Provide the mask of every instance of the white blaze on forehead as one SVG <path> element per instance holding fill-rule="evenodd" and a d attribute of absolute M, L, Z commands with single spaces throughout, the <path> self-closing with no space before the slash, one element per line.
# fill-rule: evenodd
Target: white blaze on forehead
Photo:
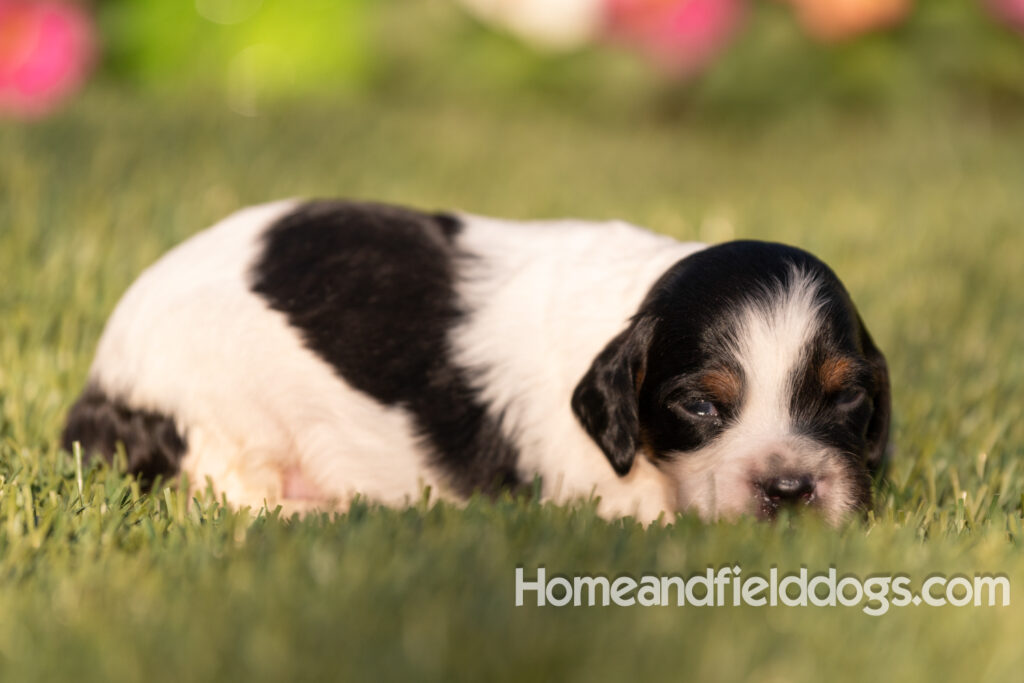
<path fill-rule="evenodd" d="M 775 283 L 756 295 L 739 313 L 733 340 L 733 352 L 744 373 L 745 391 L 737 427 L 755 433 L 761 438 L 790 435 L 792 426 L 790 410 L 795 374 L 805 358 L 817 327 L 821 301 L 818 295 L 819 283 L 813 276 L 793 266 L 787 281 Z"/>

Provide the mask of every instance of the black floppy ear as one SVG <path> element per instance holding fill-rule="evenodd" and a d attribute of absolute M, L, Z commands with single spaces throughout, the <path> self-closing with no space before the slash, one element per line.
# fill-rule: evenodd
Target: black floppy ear
<path fill-rule="evenodd" d="M 883 468 L 887 460 L 891 410 L 891 393 L 889 373 L 886 361 L 883 355 L 874 343 L 859 315 L 857 319 L 860 330 L 861 348 L 872 370 L 872 381 L 873 387 L 871 397 L 873 405 L 873 412 L 866 433 L 866 446 L 865 457 L 868 468 L 874 474 Z"/>
<path fill-rule="evenodd" d="M 638 407 L 638 392 L 646 367 L 646 358 L 653 331 L 653 321 L 646 317 L 635 320 L 629 328 L 614 338 L 597 357 L 574 391 L 571 404 L 574 412 L 584 429 L 603 451 L 617 474 L 622 476 L 629 472 L 640 444 L 640 433 Z"/>

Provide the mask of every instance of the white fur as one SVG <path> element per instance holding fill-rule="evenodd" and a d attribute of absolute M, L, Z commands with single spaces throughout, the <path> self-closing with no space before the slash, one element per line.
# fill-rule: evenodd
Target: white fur
<path fill-rule="evenodd" d="M 789 286 L 778 285 L 777 290 L 764 292 L 741 312 L 733 341 L 735 358 L 741 363 L 747 387 L 742 412 L 742 420 L 751 430 L 767 437 L 788 435 L 791 429 L 790 405 L 793 373 L 798 369 L 819 322 L 820 303 L 817 299 L 818 284 L 803 272 L 793 269 Z"/>
<path fill-rule="evenodd" d="M 609 516 L 633 514 L 648 520 L 675 510 L 675 488 L 647 459 L 640 457 L 627 477 L 617 477 L 599 448 L 579 425 L 569 406 L 573 390 L 603 347 L 624 328 L 655 281 L 675 262 L 703 248 L 702 244 L 678 242 L 621 222 L 593 223 L 574 221 L 515 223 L 478 217 L 464 217 L 467 224 L 459 238 L 461 247 L 482 257 L 473 261 L 460 288 L 470 316 L 452 337 L 457 363 L 480 370 L 477 387 L 496 415 L 503 415 L 506 434 L 520 446 L 520 469 L 522 476 L 543 475 L 544 496 L 559 501 L 596 493 L 601 496 L 600 511 Z"/>
<path fill-rule="evenodd" d="M 181 469 L 195 487 L 209 482 L 235 504 L 302 506 L 346 502 L 355 494 L 395 505 L 420 496 L 424 484 L 447 496 L 440 477 L 427 465 L 427 454 L 414 433 L 412 418 L 402 409 L 386 407 L 341 381 L 327 364 L 304 347 L 298 333 L 249 289 L 249 271 L 259 254 L 259 241 L 268 226 L 296 205 L 282 201 L 241 211 L 170 251 L 135 282 L 118 305 L 102 337 L 91 373 L 91 382 L 134 407 L 173 415 L 189 446 Z M 624 327 L 651 285 L 671 264 L 703 247 L 685 244 L 622 223 L 540 222 L 525 224 L 465 216 L 459 245 L 479 257 L 465 260 L 459 288 L 470 317 L 450 337 L 456 361 L 485 371 L 478 386 L 497 411 L 504 411 L 506 435 L 521 447 L 520 475 L 543 477 L 545 498 L 562 501 L 581 496 L 601 496 L 600 512 L 609 516 L 635 514 L 646 522 L 675 509 L 675 489 L 666 476 L 642 457 L 626 478 L 617 477 L 603 455 L 578 424 L 569 407 L 573 389 L 601 348 Z M 287 500 L 292 490 L 314 500 Z"/>

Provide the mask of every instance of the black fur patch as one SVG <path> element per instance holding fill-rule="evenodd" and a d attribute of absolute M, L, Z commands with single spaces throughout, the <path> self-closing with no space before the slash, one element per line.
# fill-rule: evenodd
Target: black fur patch
<path fill-rule="evenodd" d="M 585 430 L 600 447 L 619 476 L 629 473 L 641 442 L 641 432 L 637 404 L 637 391 L 646 367 L 647 353 L 654 324 L 649 319 L 641 317 L 610 342 L 597 357 L 574 391 L 571 401 L 572 409 Z"/>
<path fill-rule="evenodd" d="M 463 317 L 455 295 L 456 261 L 468 256 L 458 253 L 453 244 L 461 226 L 457 218 L 446 214 L 430 215 L 386 205 L 324 201 L 307 203 L 274 224 L 266 233 L 263 253 L 252 273 L 252 288 L 301 331 L 307 347 L 331 365 L 344 381 L 382 403 L 407 409 L 434 455 L 434 461 L 458 492 L 467 495 L 476 490 L 488 492 L 518 486 L 516 448 L 507 440 L 470 383 L 470 372 L 452 362 L 447 335 Z"/>
<path fill-rule="evenodd" d="M 159 413 L 135 410 L 121 402 L 110 398 L 96 386 L 89 384 L 70 411 L 62 437 L 62 445 L 70 453 L 75 441 L 80 443 L 86 460 L 97 454 L 111 462 L 119 443 L 124 446 L 129 472 L 135 474 L 144 487 L 150 486 L 157 476 L 170 477 L 178 472 L 180 461 L 187 448 L 185 440 L 178 432 L 172 419 Z"/>
<path fill-rule="evenodd" d="M 881 469 L 887 444 L 890 415 L 889 380 L 884 358 L 875 346 L 849 301 L 827 307 L 822 326 L 817 331 L 804 364 L 793 379 L 793 392 L 790 409 L 797 427 L 801 432 L 850 456 L 867 466 L 869 474 L 874 475 Z M 823 385 L 819 371 L 825 359 L 839 355 L 854 359 L 843 391 L 830 393 Z M 855 397 L 862 391 L 860 400 L 844 401 L 844 397 Z"/>

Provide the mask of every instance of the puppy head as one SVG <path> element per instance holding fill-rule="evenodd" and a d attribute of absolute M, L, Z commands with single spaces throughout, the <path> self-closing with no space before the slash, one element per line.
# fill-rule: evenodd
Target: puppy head
<path fill-rule="evenodd" d="M 656 283 L 629 326 L 602 351 L 575 390 L 572 403 L 575 414 L 621 476 L 629 471 L 638 452 L 654 461 L 675 483 L 679 510 L 693 509 L 707 520 L 749 514 L 771 519 L 782 506 L 811 507 L 836 524 L 853 511 L 871 506 L 871 476 L 882 466 L 888 437 L 890 394 L 887 368 L 841 282 L 825 264 L 804 251 L 777 244 L 743 241 L 714 246 L 678 262 Z"/>

